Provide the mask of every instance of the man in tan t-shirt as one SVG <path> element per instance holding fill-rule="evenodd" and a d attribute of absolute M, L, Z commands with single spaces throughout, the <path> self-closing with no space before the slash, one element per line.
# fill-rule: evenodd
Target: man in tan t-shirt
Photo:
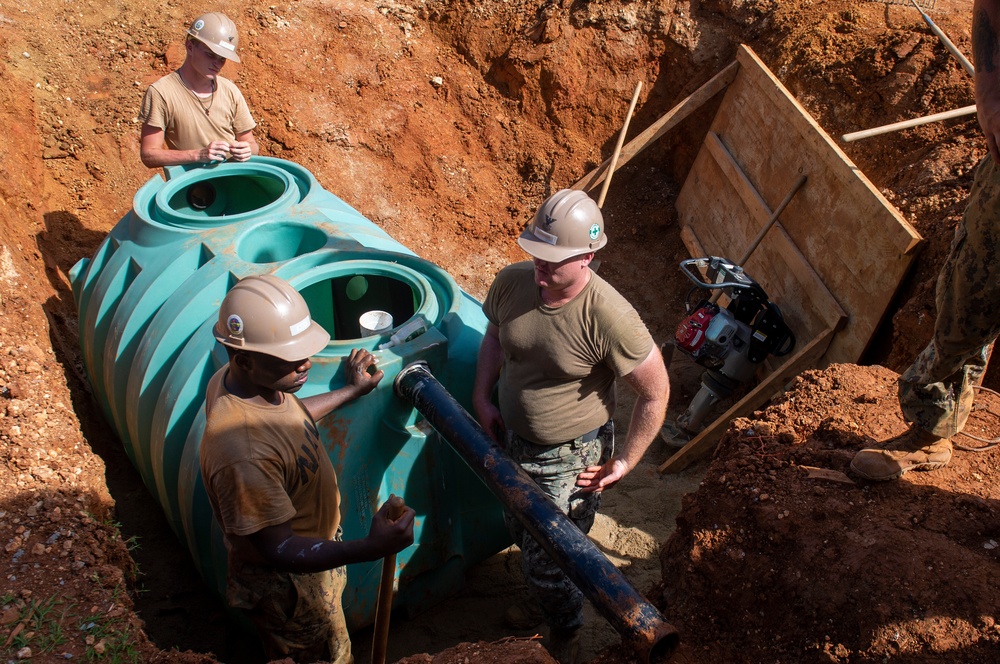
<path fill-rule="evenodd" d="M 235 24 L 222 13 L 212 12 L 198 17 L 189 27 L 185 43 L 186 57 L 181 67 L 152 84 L 144 95 L 139 115 L 141 126 L 140 156 L 144 165 L 151 168 L 192 163 L 208 163 L 228 160 L 245 161 L 260 151 L 253 133 L 256 124 L 240 91 L 233 83 L 219 74 L 227 59 L 240 63 L 237 53 L 238 37 Z"/>
<path fill-rule="evenodd" d="M 535 259 L 503 268 L 492 285 L 482 308 L 489 322 L 479 353 L 472 404 L 481 425 L 586 534 L 593 524 L 601 492 L 613 486 L 634 468 L 660 429 L 668 402 L 669 380 L 659 351 L 634 308 L 590 267 L 594 252 L 606 245 L 602 214 L 596 203 L 581 191 L 561 190 L 546 200 L 517 242 Z M 541 547 L 509 513 L 505 520 L 516 544 L 520 545 L 525 576 L 542 611 L 529 605 L 508 611 L 508 623 L 515 627 L 528 627 L 545 620 L 551 629 L 547 648 L 563 664 L 577 661 L 579 629 L 582 625 L 583 595 Z M 638 395 L 623 445 L 614 449 L 615 379 L 622 378 Z M 499 408 L 492 400 L 493 389 L 498 386 Z"/>
<path fill-rule="evenodd" d="M 340 496 L 335 469 L 319 437 L 316 421 L 344 403 L 369 393 L 383 377 L 369 351 L 354 349 L 346 360 L 346 384 L 338 389 L 299 400 L 294 394 L 307 382 L 311 356 L 326 347 L 331 336 L 311 319 L 306 302 L 294 288 L 274 275 L 250 276 L 237 283 L 224 298 L 213 334 L 226 348 L 230 361 L 211 378 L 206 395 L 206 424 L 200 448 L 201 473 L 213 512 L 222 530 L 228 551 L 227 602 L 245 614 L 260 636 L 269 661 L 290 658 L 296 662 L 352 663 L 351 646 L 341 603 L 346 580 L 345 564 L 376 560 L 399 551 L 413 543 L 413 510 L 408 508 L 395 522 L 388 517 L 388 502 L 374 515 L 368 537 L 360 540 L 340 541 Z"/>

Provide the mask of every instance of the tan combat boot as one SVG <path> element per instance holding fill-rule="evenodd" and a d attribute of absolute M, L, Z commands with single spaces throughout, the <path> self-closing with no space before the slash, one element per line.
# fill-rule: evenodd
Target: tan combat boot
<path fill-rule="evenodd" d="M 929 471 L 944 468 L 950 462 L 952 455 L 952 444 L 950 439 L 940 437 L 913 426 L 907 433 L 889 440 L 880 448 L 868 448 L 860 450 L 851 461 L 850 467 L 853 472 L 865 479 L 875 481 L 893 480 L 912 470 Z"/>

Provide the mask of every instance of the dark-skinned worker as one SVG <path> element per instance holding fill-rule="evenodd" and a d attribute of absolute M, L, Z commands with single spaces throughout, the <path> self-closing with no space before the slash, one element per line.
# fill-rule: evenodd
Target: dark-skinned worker
<path fill-rule="evenodd" d="M 374 515 L 367 538 L 342 542 L 340 524 L 340 497 L 336 472 L 320 440 L 316 421 L 345 403 L 370 393 L 384 376 L 370 352 L 354 348 L 345 360 L 346 384 L 340 388 L 299 400 L 294 394 L 307 382 L 311 356 L 327 346 L 331 336 L 311 318 L 306 301 L 291 285 L 273 275 L 245 277 L 230 290 L 222 302 L 214 334 L 229 354 L 229 362 L 213 376 L 207 389 L 205 430 L 200 447 L 201 471 L 212 509 L 225 537 L 228 553 L 227 602 L 247 616 L 260 636 L 269 660 L 289 658 L 297 662 L 327 661 L 342 664 L 354 661 L 341 602 L 346 580 L 345 564 L 376 560 L 404 549 L 413 542 L 414 511 L 408 507 L 396 522 L 388 518 L 388 502 Z"/>
<path fill-rule="evenodd" d="M 637 465 L 663 423 L 670 385 L 662 356 L 637 312 L 618 292 L 590 268 L 595 252 L 607 244 L 601 208 L 582 191 L 560 190 L 545 201 L 517 242 L 535 260 L 513 264 L 498 272 L 482 307 L 489 322 L 479 353 L 472 403 L 480 424 L 585 534 L 592 527 L 602 493 L 624 478 Z M 579 656 L 579 630 L 583 623 L 583 594 L 514 517 L 507 513 L 506 524 L 521 552 L 523 569 L 535 603 L 511 606 L 505 617 L 509 626 L 526 628 L 545 620 L 551 629 L 546 648 L 562 664 L 574 663 Z M 625 439 L 616 449 L 613 422 L 617 378 L 632 387 L 637 397 Z M 497 386 L 499 408 L 491 397 Z"/>
<path fill-rule="evenodd" d="M 985 372 L 991 347 L 1000 332 L 1000 308 L 996 307 L 1000 293 L 1000 178 L 998 142 L 1000 138 L 1000 0 L 974 0 L 972 40 L 975 63 L 975 92 L 978 117 L 989 151 L 978 166 L 964 215 L 957 227 L 949 255 L 938 276 L 936 291 L 936 320 L 932 340 L 899 379 L 899 401 L 903 414 L 912 427 L 903 435 L 884 442 L 878 447 L 860 450 L 851 461 L 851 470 L 864 479 L 880 481 L 897 479 L 911 470 L 928 471 L 944 468 L 951 462 L 953 447 L 952 438 L 962 431 L 973 408 L 974 389 Z"/>
<path fill-rule="evenodd" d="M 235 24 L 225 14 L 210 12 L 200 16 L 190 25 L 185 42 L 186 58 L 180 67 L 152 84 L 145 93 L 138 116 L 141 123 L 140 158 L 145 166 L 152 168 L 183 164 L 220 162 L 226 160 L 245 161 L 260 151 L 252 131 L 256 126 L 243 95 L 233 82 L 221 76 L 220 72 L 227 61 L 241 62 L 237 54 L 238 36 Z"/>

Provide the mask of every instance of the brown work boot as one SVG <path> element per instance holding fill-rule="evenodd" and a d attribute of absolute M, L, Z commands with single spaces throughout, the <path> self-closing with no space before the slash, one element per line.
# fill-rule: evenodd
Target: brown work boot
<path fill-rule="evenodd" d="M 561 664 L 578 664 L 579 660 L 580 644 L 580 636 L 579 629 L 565 629 L 552 627 L 550 631 L 547 647 L 549 654 Z"/>
<path fill-rule="evenodd" d="M 505 612 L 503 621 L 505 626 L 513 629 L 522 630 L 530 629 L 536 627 L 545 620 L 540 607 L 536 603 L 529 601 L 522 601 L 509 607 Z"/>
<path fill-rule="evenodd" d="M 863 449 L 856 454 L 850 465 L 851 470 L 864 479 L 875 481 L 893 480 L 912 470 L 929 471 L 944 468 L 950 462 L 952 455 L 952 443 L 950 439 L 940 437 L 913 426 L 907 433 L 887 441 L 883 447 Z"/>

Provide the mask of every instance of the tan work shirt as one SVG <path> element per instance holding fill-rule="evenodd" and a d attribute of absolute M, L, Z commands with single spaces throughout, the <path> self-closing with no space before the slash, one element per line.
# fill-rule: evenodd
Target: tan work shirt
<path fill-rule="evenodd" d="M 222 77 L 216 77 L 216 88 L 208 112 L 192 91 L 183 83 L 178 72 L 174 71 L 155 82 L 148 88 L 143 98 L 139 116 L 140 122 L 163 130 L 166 146 L 173 150 L 201 149 L 215 140 L 233 142 L 239 134 L 252 130 L 256 126 L 243 95 L 231 81 Z"/>
<path fill-rule="evenodd" d="M 499 405 L 505 425 L 523 438 L 539 444 L 554 445 L 571 440 L 601 426 L 613 416 L 615 407 L 615 379 L 630 373 L 648 356 L 653 346 L 653 339 L 634 308 L 612 287 L 594 272 L 583 291 L 568 303 L 554 308 L 545 304 L 535 283 L 533 262 L 528 261 L 507 266 L 496 277 L 482 306 L 488 320 L 498 326 L 504 357 L 499 383 Z"/>
<path fill-rule="evenodd" d="M 260 555 L 244 540 L 229 537 L 250 535 L 266 527 L 290 521 L 296 535 L 333 539 L 340 523 L 340 496 L 336 474 L 327 452 L 322 446 L 315 423 L 295 395 L 284 394 L 283 402 L 276 406 L 250 403 L 231 394 L 225 387 L 226 365 L 212 377 L 207 390 L 206 405 L 207 422 L 200 449 L 201 472 L 213 511 L 225 534 L 231 556 L 251 564 L 261 564 Z"/>

